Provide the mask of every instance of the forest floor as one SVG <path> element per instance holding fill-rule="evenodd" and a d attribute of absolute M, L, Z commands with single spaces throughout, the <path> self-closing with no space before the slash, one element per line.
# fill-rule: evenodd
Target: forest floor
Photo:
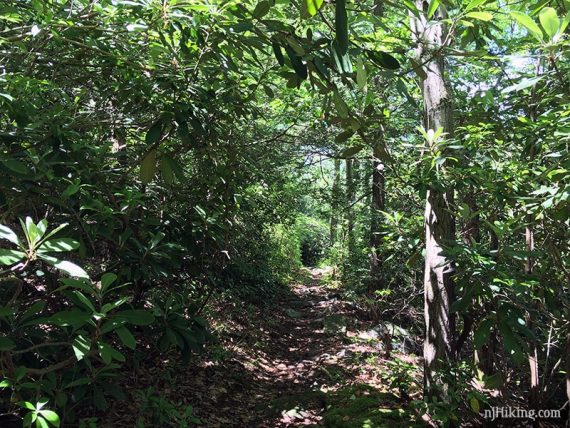
<path fill-rule="evenodd" d="M 416 395 L 413 386 L 406 398 L 390 387 L 395 360 L 403 375 L 417 376 L 418 357 L 412 354 L 388 353 L 385 346 L 386 340 L 374 334 L 374 323 L 365 319 L 355 305 L 342 300 L 339 293 L 322 282 L 324 270 L 313 269 L 306 272 L 305 279 L 294 284 L 270 304 L 240 304 L 228 302 L 216 302 L 210 312 L 214 329 L 219 340 L 208 351 L 186 366 L 175 359 L 147 363 L 139 369 L 140 377 L 129 383 L 131 412 L 152 418 L 156 422 L 162 413 L 173 413 L 167 409 L 172 406 L 183 412 L 185 406 L 192 406 L 194 416 L 200 418 L 189 426 L 219 427 L 284 427 L 307 426 L 356 427 L 384 427 L 413 426 L 410 399 Z M 118 405 L 111 409 L 114 428 L 121 426 L 116 420 L 126 420 L 120 415 L 126 412 L 125 406 Z M 161 395 L 161 399 L 152 398 L 152 394 Z"/>

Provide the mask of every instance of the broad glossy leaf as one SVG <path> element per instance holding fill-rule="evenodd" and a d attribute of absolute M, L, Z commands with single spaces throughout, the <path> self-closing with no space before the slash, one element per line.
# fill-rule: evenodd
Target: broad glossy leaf
<path fill-rule="evenodd" d="M 428 10 L 427 13 L 427 18 L 430 19 L 433 17 L 437 10 L 440 4 L 440 0 L 431 0 L 429 4 Z"/>
<path fill-rule="evenodd" d="M 516 11 L 512 11 L 511 16 L 520 24 L 526 28 L 529 32 L 531 34 L 540 41 L 543 42 L 543 35 L 541 30 L 539 26 L 534 22 L 532 18 L 525 14 L 521 12 Z"/>
<path fill-rule="evenodd" d="M 25 163 L 15 160 L 11 159 L 9 160 L 2 161 L 2 164 L 7 168 L 13 172 L 14 172 L 20 175 L 27 175 L 31 174 L 31 170 L 27 167 Z"/>
<path fill-rule="evenodd" d="M 524 79 L 520 82 L 517 84 L 508 87 L 502 90 L 502 93 L 507 94 L 507 93 L 519 91 L 533 86 L 535 85 L 545 77 L 543 76 L 542 76 L 534 78 Z"/>
<path fill-rule="evenodd" d="M 319 10 L 322 6 L 325 0 L 300 0 L 301 8 L 301 16 L 303 19 L 307 19 L 315 15 Z"/>
<path fill-rule="evenodd" d="M 557 34 L 560 27 L 560 21 L 558 17 L 555 9 L 551 7 L 546 7 L 540 12 L 539 19 L 541 24 L 546 33 L 551 39 Z"/>
<path fill-rule="evenodd" d="M 473 0 L 466 6 L 465 11 L 466 12 L 467 12 L 478 7 L 479 6 L 485 3 L 488 0 Z"/>
<path fill-rule="evenodd" d="M 253 17 L 257 19 L 260 19 L 267 14 L 270 10 L 270 5 L 269 1 L 263 0 L 258 3 L 255 8 L 253 12 Z"/>
<path fill-rule="evenodd" d="M 355 131 L 351 129 L 348 129 L 339 134 L 335 137 L 335 141 L 337 144 L 341 144 L 345 142 L 351 137 L 354 135 Z"/>
<path fill-rule="evenodd" d="M 348 29 L 348 17 L 346 9 L 346 0 L 336 0 L 335 17 L 335 37 L 338 45 L 339 55 L 345 55 L 348 51 L 349 40 Z"/>
<path fill-rule="evenodd" d="M 140 167 L 140 179 L 142 183 L 146 185 L 152 181 L 156 173 L 156 154 L 157 156 L 156 150 L 152 150 L 142 159 Z"/>
<path fill-rule="evenodd" d="M 116 313 L 112 320 L 129 323 L 135 325 L 144 326 L 152 324 L 154 321 L 154 316 L 151 312 L 144 310 L 127 310 Z"/>
<path fill-rule="evenodd" d="M 62 252 L 71 251 L 75 250 L 79 248 L 80 244 L 79 242 L 70 238 L 60 238 L 46 241 L 39 247 L 38 251 L 43 252 Z"/>
<path fill-rule="evenodd" d="M 85 356 L 91 349 L 91 342 L 89 338 L 83 335 L 79 335 L 73 340 L 72 346 L 74 353 L 78 361 L 82 360 Z"/>
<path fill-rule="evenodd" d="M 89 278 L 88 273 L 80 267 L 68 261 L 63 261 L 47 255 L 38 252 L 38 257 L 62 271 L 74 277 L 85 278 Z"/>
<path fill-rule="evenodd" d="M 135 349 L 136 345 L 136 340 L 135 338 L 129 330 L 125 327 L 120 327 L 115 330 L 115 331 L 123 344 L 131 349 Z"/>
<path fill-rule="evenodd" d="M 477 349 L 484 345 L 489 341 L 491 330 L 495 323 L 493 319 L 488 318 L 480 322 L 477 328 L 474 333 L 473 344 Z"/>
<path fill-rule="evenodd" d="M 161 120 L 160 120 L 156 122 L 149 128 L 145 137 L 145 143 L 149 146 L 156 144 L 159 140 L 162 134 L 163 128 L 163 124 Z"/>
<path fill-rule="evenodd" d="M 0 248 L 0 264 L 7 265 L 12 265 L 24 259 L 26 255 L 23 251 L 4 249 Z"/>
<path fill-rule="evenodd" d="M 338 91 L 333 92 L 333 101 L 335 105 L 336 109 L 338 113 L 341 118 L 348 118 L 349 114 L 349 110 L 348 106 Z"/>
<path fill-rule="evenodd" d="M 14 349 L 16 346 L 15 342 L 10 339 L 6 337 L 0 337 L 0 351 L 8 351 Z"/>
<path fill-rule="evenodd" d="M 303 62 L 300 56 L 297 55 L 293 48 L 288 45 L 284 47 L 291 61 L 292 66 L 296 73 L 300 78 L 304 80 L 308 77 L 308 73 L 307 66 Z"/>
<path fill-rule="evenodd" d="M 53 315 L 49 319 L 49 321 L 54 324 L 61 327 L 72 327 L 76 329 L 86 324 L 91 318 L 91 314 L 86 312 L 81 311 L 77 309 L 72 310 L 59 312 Z"/>
<path fill-rule="evenodd" d="M 0 239 L 5 239 L 17 245 L 21 245 L 18 237 L 17 236 L 14 231 L 12 231 L 9 227 L 2 225 L 0 225 Z"/>
<path fill-rule="evenodd" d="M 172 185 L 174 181 L 174 173 L 169 159 L 168 156 L 162 156 L 160 164 L 160 168 L 161 176 L 165 184 L 168 186 Z"/>
<path fill-rule="evenodd" d="M 358 58 L 357 69 L 357 84 L 360 90 L 362 90 L 366 87 L 367 83 L 367 74 L 366 69 L 361 57 Z"/>
<path fill-rule="evenodd" d="M 41 410 L 39 414 L 53 426 L 55 427 L 59 427 L 60 425 L 60 419 L 58 415 L 54 411 L 48 410 Z"/>
<path fill-rule="evenodd" d="M 272 44 L 272 48 L 275 56 L 280 66 L 283 66 L 285 63 L 284 57 L 283 55 L 281 46 L 276 42 L 275 42 L 273 43 Z"/>
<path fill-rule="evenodd" d="M 339 73 L 344 74 L 350 74 L 353 72 L 353 68 L 349 53 L 341 54 L 336 39 L 331 46 L 331 53 L 336 66 Z"/>
<path fill-rule="evenodd" d="M 483 21 L 491 21 L 493 18 L 493 14 L 488 12 L 482 12 L 476 11 L 478 12 L 470 12 L 466 14 L 467 17 Z"/>
<path fill-rule="evenodd" d="M 365 146 L 363 145 L 360 145 L 356 146 L 350 147 L 346 149 L 341 153 L 341 157 L 345 159 L 351 158 L 358 153 L 363 150 Z"/>
<path fill-rule="evenodd" d="M 367 54 L 370 59 L 377 64 L 386 69 L 395 70 L 400 68 L 400 64 L 398 60 L 391 55 L 385 52 L 379 51 L 368 51 Z"/>
<path fill-rule="evenodd" d="M 107 290 L 108 290 L 112 283 L 114 283 L 117 279 L 118 278 L 116 274 L 109 272 L 104 274 L 103 274 L 101 278 L 101 291 L 104 295 L 105 294 Z"/>

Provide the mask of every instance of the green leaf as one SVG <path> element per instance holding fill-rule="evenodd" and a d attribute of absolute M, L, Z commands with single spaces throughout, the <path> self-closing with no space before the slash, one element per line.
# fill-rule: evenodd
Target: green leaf
<path fill-rule="evenodd" d="M 7 265 L 12 265 L 24 259 L 26 256 L 25 252 L 15 250 L 3 249 L 0 248 L 0 264 Z"/>
<path fill-rule="evenodd" d="M 493 18 L 493 14 L 492 14 L 488 12 L 470 12 L 466 14 L 466 16 L 471 18 L 483 21 L 491 21 Z"/>
<path fill-rule="evenodd" d="M 11 160 L 6 160 L 1 163 L 7 168 L 13 172 L 14 172 L 20 175 L 27 175 L 31 174 L 31 173 L 30 169 L 26 166 L 26 164 L 20 161 L 9 159 Z"/>
<path fill-rule="evenodd" d="M 322 6 L 325 0 L 301 0 L 301 16 L 303 19 L 307 19 L 315 15 Z"/>
<path fill-rule="evenodd" d="M 500 332 L 503 338 L 503 342 L 508 355 L 509 355 L 516 364 L 522 364 L 525 360 L 525 356 L 523 351 L 518 341 L 511 328 L 507 322 L 501 322 L 499 326 L 500 328 Z"/>
<path fill-rule="evenodd" d="M 480 405 L 478 400 L 474 397 L 473 396 L 470 400 L 470 404 L 471 408 L 475 413 L 479 414 L 480 412 Z"/>
<path fill-rule="evenodd" d="M 501 93 L 505 94 L 518 91 L 534 86 L 545 77 L 543 76 L 533 78 L 520 80 L 522 81 L 517 84 L 513 85 L 503 89 Z"/>
<path fill-rule="evenodd" d="M 159 140 L 162 134 L 163 130 L 163 125 L 161 120 L 159 120 L 152 125 L 147 132 L 147 133 L 145 137 L 145 143 L 149 146 L 156 144 Z"/>
<path fill-rule="evenodd" d="M 0 351 L 8 351 L 14 349 L 16 346 L 15 342 L 10 339 L 6 337 L 0 337 Z"/>
<path fill-rule="evenodd" d="M 349 110 L 348 106 L 343 99 L 338 91 L 333 92 L 333 100 L 338 113 L 341 118 L 348 118 L 349 114 Z"/>
<path fill-rule="evenodd" d="M 348 29 L 348 18 L 346 8 L 346 0 L 336 0 L 335 17 L 335 39 L 338 45 L 339 55 L 345 55 L 348 51 L 349 40 Z"/>
<path fill-rule="evenodd" d="M 101 308 L 101 312 L 102 314 L 106 314 L 119 306 L 120 306 L 125 303 L 129 300 L 129 297 L 125 296 L 113 302 L 104 304 Z"/>
<path fill-rule="evenodd" d="M 120 327 L 115 330 L 115 331 L 123 344 L 131 349 L 135 349 L 136 345 L 136 340 L 135 338 L 129 330 L 125 327 Z"/>
<path fill-rule="evenodd" d="M 0 239 L 5 239 L 19 246 L 20 244 L 19 238 L 17 236 L 14 231 L 12 231 L 9 227 L 2 225 L 0 225 Z"/>
<path fill-rule="evenodd" d="M 93 304 L 85 294 L 78 290 L 74 290 L 70 293 L 78 300 L 74 303 L 80 303 L 78 306 L 82 304 L 92 312 L 94 313 L 97 312 Z"/>
<path fill-rule="evenodd" d="M 495 323 L 493 319 L 488 318 L 480 322 L 477 328 L 474 333 L 473 344 L 477 349 L 488 343 L 491 334 L 491 330 Z"/>
<path fill-rule="evenodd" d="M 333 57 L 336 66 L 339 73 L 344 74 L 342 73 L 350 74 L 353 72 L 353 68 L 349 53 L 341 54 L 336 40 L 334 40 L 331 47 L 331 53 Z"/>
<path fill-rule="evenodd" d="M 308 77 L 308 73 L 307 66 L 303 62 L 300 56 L 297 55 L 293 48 L 286 44 L 285 49 L 291 61 L 292 66 L 296 73 L 300 78 L 304 80 Z"/>
<path fill-rule="evenodd" d="M 286 63 L 285 62 L 281 47 L 277 42 L 273 42 L 272 44 L 272 48 L 275 56 L 280 66 L 282 66 Z"/>
<path fill-rule="evenodd" d="M 43 252 L 61 252 L 72 251 L 78 249 L 81 244 L 77 241 L 69 238 L 59 238 L 47 241 L 46 241 L 39 247 L 38 251 Z"/>
<path fill-rule="evenodd" d="M 345 159 L 351 158 L 358 153 L 363 150 L 365 146 L 363 145 L 359 145 L 357 146 L 349 147 L 342 152 L 340 156 Z"/>
<path fill-rule="evenodd" d="M 466 6 L 465 11 L 466 12 L 467 12 L 478 7 L 479 6 L 485 3 L 488 0 L 473 0 Z"/>
<path fill-rule="evenodd" d="M 57 233 L 63 229 L 68 226 L 68 223 L 63 223 L 48 233 L 44 236 L 43 237 L 44 240 L 46 240 L 53 236 Z"/>
<path fill-rule="evenodd" d="M 156 150 L 152 150 L 142 159 L 140 167 L 140 179 L 142 184 L 146 185 L 152 181 L 156 173 L 156 158 L 157 154 Z"/>
<path fill-rule="evenodd" d="M 110 272 L 102 275 L 101 280 L 101 291 L 104 295 L 112 283 L 116 281 L 118 277 L 117 276 L 116 274 Z"/>
<path fill-rule="evenodd" d="M 255 8 L 253 12 L 253 17 L 257 19 L 260 19 L 268 13 L 270 9 L 270 5 L 268 1 L 264 0 L 258 3 Z"/>
<path fill-rule="evenodd" d="M 171 186 L 173 184 L 174 180 L 174 174 L 169 157 L 164 155 L 161 159 L 160 166 L 161 175 L 164 182 L 167 186 Z"/>
<path fill-rule="evenodd" d="M 144 326 L 152 324 L 154 321 L 154 316 L 151 312 L 143 310 L 126 310 L 118 313 L 113 317 L 114 320 L 121 321 L 135 325 Z"/>
<path fill-rule="evenodd" d="M 30 217 L 28 216 L 23 224 L 23 229 L 29 241 L 30 245 L 35 245 L 41 238 L 41 232 Z"/>
<path fill-rule="evenodd" d="M 111 350 L 111 346 L 103 342 L 101 342 L 97 344 L 98 346 L 100 355 L 104 363 L 108 365 L 112 363 L 113 357 Z"/>
<path fill-rule="evenodd" d="M 110 365 L 113 359 L 121 362 L 125 361 L 124 355 L 108 344 L 103 342 L 98 342 L 98 346 L 100 353 L 100 355 L 105 364 Z"/>
<path fill-rule="evenodd" d="M 551 39 L 557 34 L 560 27 L 560 21 L 558 17 L 555 9 L 551 7 L 546 7 L 540 12 L 539 19 L 541 24 L 546 33 Z"/>
<path fill-rule="evenodd" d="M 357 84 L 360 90 L 362 90 L 366 87 L 367 83 L 367 74 L 366 69 L 361 57 L 358 58 L 357 69 L 357 77 L 356 75 Z"/>
<path fill-rule="evenodd" d="M 516 11 L 512 11 L 510 14 L 516 21 L 527 29 L 530 34 L 531 34 L 541 42 L 543 41 L 543 34 L 539 26 L 527 15 L 521 12 Z"/>
<path fill-rule="evenodd" d="M 86 312 L 81 311 L 77 309 L 66 311 L 62 311 L 52 315 L 48 320 L 52 323 L 60 327 L 73 327 L 76 329 L 86 324 L 91 318 L 91 314 Z"/>
<path fill-rule="evenodd" d="M 351 129 L 348 129 L 339 134 L 335 137 L 335 143 L 340 144 L 344 143 L 345 142 L 351 137 L 354 135 L 355 131 Z"/>
<path fill-rule="evenodd" d="M 51 265 L 73 277 L 85 278 L 89 278 L 88 273 L 80 267 L 75 264 L 68 261 L 63 261 L 46 255 L 38 252 L 38 257 L 44 260 Z"/>
<path fill-rule="evenodd" d="M 394 57 L 386 52 L 378 51 L 367 51 L 367 54 L 370 59 L 381 67 L 392 70 L 400 69 L 400 64 L 398 60 Z"/>
<path fill-rule="evenodd" d="M 42 417 L 55 427 L 59 427 L 60 425 L 60 419 L 58 415 L 54 411 L 48 410 L 41 410 L 40 413 Z"/>
<path fill-rule="evenodd" d="M 79 335 L 73 340 L 72 346 L 74 353 L 78 361 L 82 360 L 86 354 L 90 351 L 91 347 L 91 342 L 88 337 L 83 335 Z"/>
<path fill-rule="evenodd" d="M 431 0 L 431 1 L 428 8 L 427 14 L 427 18 L 430 19 L 433 17 L 438 8 L 440 4 L 440 0 Z"/>

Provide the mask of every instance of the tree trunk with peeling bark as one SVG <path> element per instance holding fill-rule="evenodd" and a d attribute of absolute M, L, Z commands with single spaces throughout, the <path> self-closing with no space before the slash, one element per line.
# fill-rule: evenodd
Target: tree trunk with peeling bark
<path fill-rule="evenodd" d="M 452 277 L 453 267 L 452 262 L 444 255 L 444 246 L 454 239 L 454 219 L 450 212 L 453 190 L 442 191 L 440 186 L 434 185 L 427 191 L 424 221 L 425 237 L 424 300 L 425 334 L 424 349 L 424 393 L 428 398 L 435 397 L 442 398 L 446 393 L 446 386 L 436 380 L 438 373 L 453 357 L 454 322 L 450 310 L 454 292 L 454 286 Z M 441 128 L 448 136 L 453 133 L 453 111 L 451 94 L 446 81 L 445 72 L 445 60 L 441 49 L 446 42 L 448 34 L 443 21 L 445 14 L 443 7 L 438 8 L 432 18 L 428 20 L 425 1 L 416 0 L 415 4 L 420 12 L 420 17 L 411 16 L 411 27 L 417 46 L 417 60 L 422 66 L 419 74 L 424 105 L 424 125 L 426 130 L 437 130 Z"/>

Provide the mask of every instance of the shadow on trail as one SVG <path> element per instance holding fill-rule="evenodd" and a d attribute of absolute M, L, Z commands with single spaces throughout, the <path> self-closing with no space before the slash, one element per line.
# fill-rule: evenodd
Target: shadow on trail
<path fill-rule="evenodd" d="M 362 343 L 348 337 L 347 332 L 358 330 L 360 324 L 352 307 L 319 285 L 324 271 L 312 268 L 309 281 L 293 286 L 290 294 L 283 297 L 268 313 L 262 314 L 254 343 L 246 341 L 240 346 L 236 346 L 234 357 L 226 364 L 213 370 L 210 379 L 225 379 L 224 394 L 219 397 L 215 415 L 201 415 L 208 426 L 273 427 L 314 426 L 355 427 L 411 426 L 402 407 L 406 404 L 393 394 L 378 391 L 382 381 L 373 367 L 381 357 L 379 343 Z M 226 373 L 231 366 L 231 373 Z"/>
<path fill-rule="evenodd" d="M 113 422 L 100 427 L 123 428 L 121 421 L 130 420 L 125 414 L 136 414 L 146 407 L 139 392 L 151 388 L 157 395 L 181 409 L 192 406 L 193 414 L 202 421 L 194 426 L 218 428 L 235 427 L 245 428 L 268 427 L 324 426 L 353 428 L 400 427 L 414 426 L 410 419 L 410 411 L 404 411 L 408 403 L 389 392 L 384 375 L 385 362 L 380 340 L 361 340 L 358 332 L 367 330 L 372 324 L 358 319 L 355 307 L 341 300 L 340 295 L 320 285 L 324 271 L 312 268 L 306 279 L 294 285 L 269 306 L 237 303 L 233 301 L 220 302 L 215 308 L 217 314 L 212 322 L 222 341 L 185 366 L 177 357 L 153 359 L 140 368 L 138 377 L 129 381 L 129 405 L 115 405 L 110 411 L 108 420 Z M 159 408 L 150 410 L 161 413 L 168 411 Z"/>

